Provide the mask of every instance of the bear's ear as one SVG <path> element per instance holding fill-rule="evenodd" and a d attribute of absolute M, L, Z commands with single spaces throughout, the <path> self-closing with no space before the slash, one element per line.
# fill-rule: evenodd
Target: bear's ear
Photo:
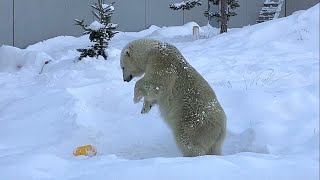
<path fill-rule="evenodd" d="M 129 58 L 130 56 L 130 51 L 131 50 L 127 49 L 126 48 L 125 53 Z"/>

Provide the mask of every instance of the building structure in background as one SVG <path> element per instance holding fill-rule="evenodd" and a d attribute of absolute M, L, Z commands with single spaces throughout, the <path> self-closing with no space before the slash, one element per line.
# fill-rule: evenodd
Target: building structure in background
<path fill-rule="evenodd" d="M 91 5 L 95 3 L 95 0 L 4 0 L 0 0 L 0 45 L 9 45 L 24 48 L 31 44 L 50 38 L 62 35 L 67 35 L 78 36 L 82 35 L 82 29 L 74 25 L 74 18 L 85 19 L 88 23 L 92 22 L 94 18 L 91 12 Z M 192 9 L 189 11 L 179 12 L 170 10 L 169 5 L 178 1 L 176 0 L 113 0 L 115 8 L 114 14 L 112 18 L 114 23 L 118 24 L 118 30 L 123 31 L 139 31 L 147 28 L 151 25 L 155 25 L 161 27 L 166 26 L 181 25 L 191 21 L 197 22 L 201 26 L 207 24 L 207 19 L 203 16 L 203 12 L 207 9 L 207 3 L 203 0 L 203 5 Z M 239 27 L 256 24 L 265 0 L 239 0 L 240 7 L 236 9 L 237 16 L 232 17 L 229 22 L 228 28 Z M 279 17 L 287 16 L 298 10 L 307 9 L 320 2 L 317 0 L 286 0 L 282 5 Z M 218 23 L 212 20 L 211 25 L 218 27 Z M 106 3 L 110 2 L 106 0 Z"/>

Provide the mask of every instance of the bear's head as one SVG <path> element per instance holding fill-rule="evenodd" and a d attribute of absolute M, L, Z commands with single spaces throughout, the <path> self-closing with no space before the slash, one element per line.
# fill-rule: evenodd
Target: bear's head
<path fill-rule="evenodd" d="M 138 58 L 136 58 L 134 52 L 133 54 L 132 49 L 126 47 L 121 51 L 120 65 L 123 72 L 123 80 L 127 82 L 130 82 L 134 77 L 138 77 L 144 74 L 144 70 L 140 67 L 139 68 L 140 62 L 136 62 L 140 59 Z"/>

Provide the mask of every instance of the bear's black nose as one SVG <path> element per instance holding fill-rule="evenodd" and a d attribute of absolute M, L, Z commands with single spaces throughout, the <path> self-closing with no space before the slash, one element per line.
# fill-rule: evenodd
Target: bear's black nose
<path fill-rule="evenodd" d="M 132 77 L 134 76 L 130 75 L 124 79 L 125 82 L 129 82 L 134 78 Z"/>

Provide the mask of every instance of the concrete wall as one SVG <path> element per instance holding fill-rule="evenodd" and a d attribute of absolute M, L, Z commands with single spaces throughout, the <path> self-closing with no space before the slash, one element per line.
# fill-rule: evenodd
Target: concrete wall
<path fill-rule="evenodd" d="M 31 44 L 50 38 L 61 35 L 71 35 L 78 36 L 82 34 L 82 29 L 74 24 L 74 19 L 85 19 L 87 24 L 94 20 L 91 6 L 97 0 L 0 0 L 0 45 L 4 44 L 17 46 L 23 48 Z M 123 31 L 138 31 L 147 28 L 151 25 L 163 26 L 180 25 L 192 21 L 196 22 L 200 25 L 204 25 L 208 22 L 202 14 L 207 8 L 207 1 L 203 0 L 203 5 L 187 11 L 174 11 L 169 8 L 169 4 L 176 2 L 183 1 L 181 0 L 105 0 L 106 3 L 111 2 L 115 2 L 115 11 L 112 20 L 115 23 L 119 24 L 118 30 Z M 249 24 L 255 24 L 263 3 L 266 0 L 239 0 L 240 4 L 240 8 L 236 9 L 238 15 L 230 18 L 229 25 L 230 28 L 237 27 L 242 27 Z M 295 11 L 301 9 L 306 9 L 316 4 L 320 0 L 287 0 L 283 8 L 282 16 L 286 15 L 290 15 Z M 218 23 L 212 20 L 211 25 L 218 27 Z M 218 7 L 211 7 L 217 10 Z"/>
<path fill-rule="evenodd" d="M 145 29 L 146 25 L 145 26 L 146 18 L 146 5 L 145 0 L 114 0 L 115 4 L 114 3 L 115 10 L 112 19 L 113 22 L 118 24 L 118 26 L 117 30 L 124 31 L 138 31 L 144 29 Z M 111 1 L 107 1 L 105 2 L 109 2 Z"/>
<path fill-rule="evenodd" d="M 262 6 L 265 1 L 266 0 L 239 0 L 240 8 L 237 8 L 235 12 L 239 15 L 230 18 L 229 25 L 230 28 L 238 27 L 242 27 L 251 24 L 251 25 L 255 24 L 261 10 Z M 305 10 L 319 3 L 319 0 L 285 0 L 285 2 L 282 7 L 282 10 L 279 17 L 283 17 L 291 15 L 294 12 L 300 10 Z"/>
<path fill-rule="evenodd" d="M 203 6 L 197 7 L 189 11 L 181 12 L 183 11 L 174 11 L 169 9 L 169 5 L 173 3 L 177 2 L 177 0 L 124 0 L 114 0 L 115 11 L 113 16 L 111 20 L 119 25 L 117 29 L 121 31 L 137 31 L 142 30 L 154 25 L 161 27 L 165 26 L 182 25 L 187 22 L 194 21 L 202 25 L 206 25 L 207 21 L 202 14 L 207 7 L 206 3 Z"/>
<path fill-rule="evenodd" d="M 13 1 L 11 0 L 0 0 L 0 45 L 2 44 L 13 45 L 13 5 Z"/>
<path fill-rule="evenodd" d="M 150 25 L 154 25 L 162 27 L 163 26 L 183 25 L 183 12 L 181 11 L 174 11 L 169 8 L 169 5 L 175 2 L 178 2 L 175 0 L 147 0 L 146 3 L 146 27 L 149 27 Z"/>
<path fill-rule="evenodd" d="M 317 4 L 318 2 L 319 4 L 319 0 L 286 0 L 285 5 L 285 16 L 289 16 L 290 15 L 294 12 L 300 10 L 305 10 Z"/>
<path fill-rule="evenodd" d="M 79 35 L 82 33 L 82 29 L 74 25 L 74 18 L 84 19 L 88 22 L 92 22 L 93 18 L 90 5 L 93 4 L 93 0 L 82 1 L 80 4 L 78 0 L 43 0 L 15 0 L 14 13 L 14 34 L 15 38 L 14 45 L 20 47 L 26 47 L 27 45 L 35 43 L 40 41 L 46 39 L 61 35 Z"/>
<path fill-rule="evenodd" d="M 250 24 L 251 25 L 256 24 L 256 20 L 257 20 L 262 7 L 265 0 L 240 0 L 240 8 L 238 8 L 237 7 L 236 12 L 238 15 L 230 18 L 230 27 L 242 27 Z"/>
<path fill-rule="evenodd" d="M 206 1 L 201 1 L 203 2 L 202 6 L 197 6 L 192 9 L 188 11 L 184 11 L 184 24 L 188 22 L 196 22 L 201 25 L 203 25 L 207 24 L 207 19 L 206 19 L 203 14 L 205 10 L 206 11 L 208 7 L 207 3 L 204 2 Z"/>

